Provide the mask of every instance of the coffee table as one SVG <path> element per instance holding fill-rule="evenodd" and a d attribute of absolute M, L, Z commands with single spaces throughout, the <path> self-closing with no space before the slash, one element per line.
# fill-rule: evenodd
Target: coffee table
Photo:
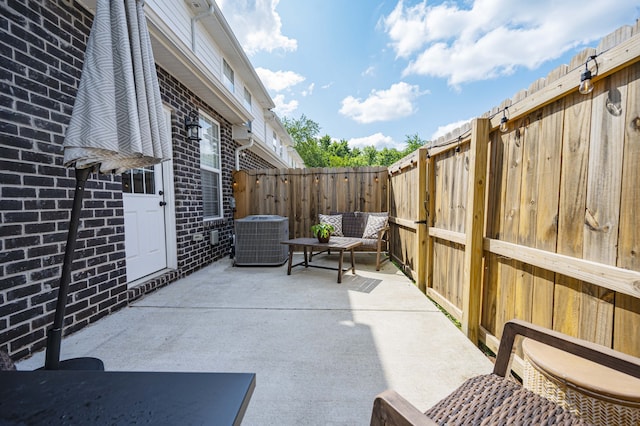
<path fill-rule="evenodd" d="M 343 271 L 349 270 L 343 268 L 343 255 L 345 251 L 349 251 L 351 256 L 351 272 L 355 274 L 354 249 L 363 243 L 357 239 L 342 238 L 338 239 L 336 238 L 331 240 L 327 243 L 321 243 L 315 238 L 296 238 L 281 242 L 281 243 L 289 246 L 289 254 L 287 275 L 291 275 L 291 269 L 296 266 L 304 265 L 306 268 L 311 267 L 334 270 L 338 271 L 337 283 L 341 283 Z M 339 252 L 339 263 L 338 268 L 334 268 L 320 265 L 314 265 L 310 263 L 309 258 L 313 253 L 313 249 L 323 252 L 332 250 Z M 295 247 L 302 247 L 304 252 L 304 260 L 296 264 L 293 264 L 293 254 Z"/>

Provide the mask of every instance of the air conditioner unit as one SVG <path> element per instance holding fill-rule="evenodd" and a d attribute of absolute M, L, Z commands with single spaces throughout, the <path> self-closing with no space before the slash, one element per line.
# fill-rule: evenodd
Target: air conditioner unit
<path fill-rule="evenodd" d="M 232 125 L 232 139 L 238 141 L 248 141 L 252 135 L 250 121 L 248 124 L 240 125 Z"/>
<path fill-rule="evenodd" d="M 276 215 L 252 215 L 235 221 L 235 265 L 241 266 L 258 265 L 264 265 L 279 266 L 285 263 L 288 259 L 288 247 L 280 243 L 289 239 L 289 233 L 288 218 Z"/>

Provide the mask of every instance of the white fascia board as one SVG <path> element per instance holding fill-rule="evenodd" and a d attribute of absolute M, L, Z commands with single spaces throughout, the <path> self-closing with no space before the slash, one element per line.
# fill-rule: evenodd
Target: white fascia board
<path fill-rule="evenodd" d="M 261 158 L 273 164 L 275 168 L 288 168 L 289 166 L 284 159 L 283 159 L 270 147 L 266 145 L 264 141 L 256 139 L 254 139 L 254 144 L 249 150 L 257 155 Z"/>

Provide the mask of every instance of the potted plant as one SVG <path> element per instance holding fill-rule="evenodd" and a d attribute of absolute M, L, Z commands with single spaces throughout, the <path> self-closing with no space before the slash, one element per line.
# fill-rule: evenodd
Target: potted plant
<path fill-rule="evenodd" d="M 314 236 L 317 237 L 320 243 L 327 243 L 329 240 L 331 234 L 335 229 L 333 225 L 326 223 L 320 223 L 312 226 L 311 230 Z"/>

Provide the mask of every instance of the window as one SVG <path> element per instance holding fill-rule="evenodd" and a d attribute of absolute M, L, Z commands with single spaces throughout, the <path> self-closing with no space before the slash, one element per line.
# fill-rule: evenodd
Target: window
<path fill-rule="evenodd" d="M 251 94 L 247 88 L 245 86 L 244 88 L 244 105 L 250 112 L 252 109 L 252 99 Z"/>
<path fill-rule="evenodd" d="M 275 131 L 273 133 L 273 138 L 272 142 L 273 146 L 273 150 L 277 152 L 277 146 L 278 142 L 277 139 L 277 135 Z"/>
<path fill-rule="evenodd" d="M 201 132 L 200 153 L 201 176 L 203 196 L 203 210 L 204 220 L 213 220 L 223 218 L 222 205 L 221 170 L 220 135 L 219 124 L 201 113 L 199 123 L 202 127 Z"/>
<path fill-rule="evenodd" d="M 122 173 L 122 180 L 123 192 L 137 194 L 155 194 L 155 170 L 154 166 L 148 166 L 150 167 L 139 168 L 127 170 L 128 171 Z"/>
<path fill-rule="evenodd" d="M 224 78 L 223 78 L 225 86 L 233 93 L 235 84 L 234 83 L 234 72 L 233 70 L 227 62 L 227 61 L 223 59 L 223 72 Z"/>

